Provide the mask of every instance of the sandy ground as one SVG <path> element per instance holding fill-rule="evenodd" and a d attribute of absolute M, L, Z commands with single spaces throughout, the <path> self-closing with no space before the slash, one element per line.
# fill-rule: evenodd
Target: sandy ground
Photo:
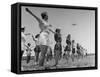
<path fill-rule="evenodd" d="M 53 58 L 52 60 L 48 62 L 48 64 L 45 62 L 43 67 L 39 67 L 39 66 L 34 64 L 34 60 L 30 60 L 30 61 L 27 65 L 26 60 L 22 60 L 22 65 L 21 63 L 22 68 L 21 66 L 22 71 L 27 70 L 38 70 L 47 69 L 51 69 L 64 68 L 73 68 L 82 67 L 86 67 L 95 66 L 95 55 L 89 55 L 83 58 L 78 58 L 80 59 L 75 58 L 73 62 L 71 58 L 68 59 L 70 60 L 68 60 L 61 58 L 61 60 L 59 60 L 59 62 L 57 66 L 52 66 L 55 64 L 55 60 Z"/>

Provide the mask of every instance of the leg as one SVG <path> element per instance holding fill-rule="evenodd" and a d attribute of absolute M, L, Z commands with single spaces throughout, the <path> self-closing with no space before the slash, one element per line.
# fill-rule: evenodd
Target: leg
<path fill-rule="evenodd" d="M 27 62 L 28 64 L 31 58 L 29 54 L 27 57 Z"/>
<path fill-rule="evenodd" d="M 58 63 L 59 57 L 59 51 L 57 50 L 55 50 L 55 67 Z"/>
<path fill-rule="evenodd" d="M 39 54 L 39 52 L 35 52 L 36 62 L 38 62 Z"/>
<path fill-rule="evenodd" d="M 48 47 L 44 45 L 41 45 L 40 47 L 41 53 L 39 61 L 39 66 L 43 66 L 45 58 L 45 53 L 46 55 L 47 49 Z"/>

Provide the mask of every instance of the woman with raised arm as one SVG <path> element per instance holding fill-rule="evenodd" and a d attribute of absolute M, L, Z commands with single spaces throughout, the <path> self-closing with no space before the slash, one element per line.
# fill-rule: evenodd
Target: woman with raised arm
<path fill-rule="evenodd" d="M 38 17 L 27 8 L 26 7 L 26 11 L 29 13 L 38 21 L 40 30 L 41 30 L 40 33 L 40 37 L 39 35 L 40 39 L 39 37 L 40 47 L 41 53 L 39 61 L 39 65 L 42 66 L 43 66 L 45 57 L 45 53 L 46 54 L 49 47 L 50 41 L 49 39 L 50 29 L 51 31 L 50 27 L 53 27 L 49 24 L 48 23 L 48 16 L 47 12 L 45 12 L 41 13 L 41 15 L 42 19 L 41 19 Z"/>
<path fill-rule="evenodd" d="M 26 11 L 32 15 L 38 22 L 39 23 L 39 27 L 41 30 L 41 32 L 47 30 L 49 30 L 50 26 L 51 27 L 53 26 L 49 24 L 48 21 L 48 13 L 46 12 L 42 12 L 41 15 L 42 19 L 41 19 L 38 17 L 27 8 L 26 7 Z"/>

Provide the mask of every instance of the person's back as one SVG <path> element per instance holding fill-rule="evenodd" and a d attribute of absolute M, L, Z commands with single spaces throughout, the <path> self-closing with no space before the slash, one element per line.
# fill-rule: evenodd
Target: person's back
<path fill-rule="evenodd" d="M 56 42 L 61 42 L 62 41 L 61 36 L 61 34 L 57 33 L 55 33 L 54 37 Z"/>
<path fill-rule="evenodd" d="M 61 44 L 62 40 L 60 32 L 60 29 L 56 29 L 55 31 L 54 38 L 56 43 L 54 47 L 54 53 L 55 61 L 55 65 L 59 64 L 58 63 L 58 61 L 61 57 L 62 51 L 62 45 Z"/>

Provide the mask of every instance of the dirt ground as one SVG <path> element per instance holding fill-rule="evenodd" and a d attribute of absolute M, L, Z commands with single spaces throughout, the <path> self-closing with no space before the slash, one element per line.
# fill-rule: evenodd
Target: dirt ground
<path fill-rule="evenodd" d="M 82 58 L 78 58 L 80 59 L 75 58 L 73 62 L 71 58 L 68 59 L 70 60 L 68 60 L 61 58 L 59 61 L 58 65 L 56 66 L 52 66 L 56 63 L 55 62 L 54 58 L 48 62 L 48 64 L 45 62 L 43 67 L 39 67 L 39 66 L 34 64 L 34 60 L 30 60 L 30 61 L 27 65 L 26 60 L 22 60 L 21 65 L 21 69 L 22 71 L 29 70 L 39 70 L 48 69 L 46 68 L 51 69 L 64 68 L 73 68 L 82 67 L 86 67 L 95 66 L 95 55 L 89 55 Z"/>

